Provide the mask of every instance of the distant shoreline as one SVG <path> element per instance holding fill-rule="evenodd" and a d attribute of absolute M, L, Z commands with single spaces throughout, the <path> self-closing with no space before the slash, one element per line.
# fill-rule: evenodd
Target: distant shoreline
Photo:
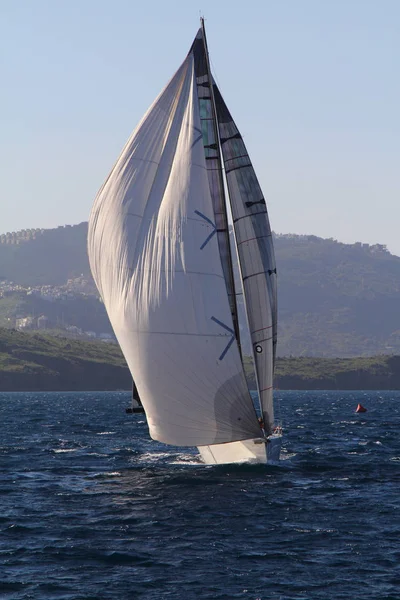
<path fill-rule="evenodd" d="M 400 356 L 381 355 L 372 357 L 342 358 L 324 358 L 304 357 L 282 358 L 277 360 L 276 376 L 274 383 L 277 388 L 288 390 L 323 390 L 330 391 L 337 390 L 346 391 L 367 390 L 371 391 L 400 390 Z"/>
<path fill-rule="evenodd" d="M 24 333 L 9 329 L 0 329 L 0 392 L 113 391 L 130 391 L 133 380 L 118 345 L 99 342 L 91 342 L 36 333 Z M 400 356 L 383 356 L 352 358 L 328 358 L 294 357 L 277 359 L 274 385 L 277 390 L 304 391 L 331 391 L 335 390 L 348 391 L 393 391 L 400 390 Z M 250 388 L 256 388 L 250 357 L 245 357 L 245 368 Z"/>

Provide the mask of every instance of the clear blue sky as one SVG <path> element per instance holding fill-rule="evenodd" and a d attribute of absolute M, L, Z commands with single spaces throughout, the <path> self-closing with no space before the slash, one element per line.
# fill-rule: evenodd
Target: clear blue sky
<path fill-rule="evenodd" d="M 94 196 L 143 113 L 183 60 L 198 27 L 200 9 L 205 16 L 212 65 L 222 93 L 244 137 L 267 198 L 272 226 L 276 232 L 311 233 L 348 242 L 386 243 L 392 252 L 400 254 L 400 0 L 215 0 L 187 1 L 89 0 L 0 0 L 0 140 L 1 232 L 33 227 L 50 227 L 87 220 Z"/>

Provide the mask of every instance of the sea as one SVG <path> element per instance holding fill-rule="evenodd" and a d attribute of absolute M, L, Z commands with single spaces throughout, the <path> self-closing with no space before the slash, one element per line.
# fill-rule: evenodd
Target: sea
<path fill-rule="evenodd" d="M 150 439 L 143 415 L 126 415 L 130 395 L 124 392 L 44 393 L 0 393 L 0 600 L 132 600 L 224 600 L 239 599 L 262 600 L 346 599 L 400 600 L 400 392 L 277 391 L 276 412 L 284 427 L 283 457 L 278 466 L 252 465 L 204 466 L 194 449 L 168 447 Z M 363 415 L 354 413 L 359 401 L 368 409 Z"/>

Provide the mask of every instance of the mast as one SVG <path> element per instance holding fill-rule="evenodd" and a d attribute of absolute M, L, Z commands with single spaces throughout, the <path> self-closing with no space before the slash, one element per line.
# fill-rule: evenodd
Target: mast
<path fill-rule="evenodd" d="M 216 141 L 214 149 L 217 154 L 219 185 L 222 197 L 223 217 L 225 225 L 225 234 L 227 245 L 227 256 L 229 276 L 231 280 L 231 286 L 227 286 L 228 295 L 231 308 L 232 319 L 234 327 L 235 335 L 241 358 L 242 358 L 237 304 L 236 299 L 236 292 L 233 268 L 231 246 L 230 242 L 226 199 L 222 167 L 222 156 L 221 152 L 219 131 L 217 119 L 217 114 L 214 93 L 214 85 L 210 65 L 208 47 L 203 16 L 200 19 L 204 48 L 204 52 L 206 64 L 207 78 L 208 78 L 214 135 Z M 224 230 L 218 230 L 219 234 Z"/>

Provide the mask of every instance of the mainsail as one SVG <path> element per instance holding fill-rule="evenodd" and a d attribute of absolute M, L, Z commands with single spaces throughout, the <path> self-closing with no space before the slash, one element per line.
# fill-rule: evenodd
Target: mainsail
<path fill-rule="evenodd" d="M 277 337 L 277 288 L 276 267 L 271 230 L 265 200 L 241 135 L 215 83 L 214 92 L 219 128 L 220 141 L 225 168 L 225 172 L 231 208 L 247 313 L 254 356 L 257 383 L 266 432 L 270 433 L 274 422 L 273 405 L 273 378 Z"/>
<path fill-rule="evenodd" d="M 201 27 L 194 41 L 190 52 L 193 53 L 196 78 L 202 137 L 208 177 L 213 207 L 219 250 L 229 300 L 236 339 L 240 348 L 240 341 L 239 324 L 233 273 L 228 221 L 219 140 L 218 128 L 214 103 L 211 72 L 210 72 L 204 28 Z"/>
<path fill-rule="evenodd" d="M 89 220 L 88 250 L 91 269 L 114 330 L 135 382 L 147 416 L 151 437 L 163 442 L 183 446 L 201 446 L 259 437 L 260 431 L 252 401 L 247 387 L 235 333 L 225 271 L 221 262 L 221 246 L 206 162 L 200 116 L 194 54 L 192 50 L 164 91 L 160 94 L 128 141 L 112 171 L 97 196 Z"/>

